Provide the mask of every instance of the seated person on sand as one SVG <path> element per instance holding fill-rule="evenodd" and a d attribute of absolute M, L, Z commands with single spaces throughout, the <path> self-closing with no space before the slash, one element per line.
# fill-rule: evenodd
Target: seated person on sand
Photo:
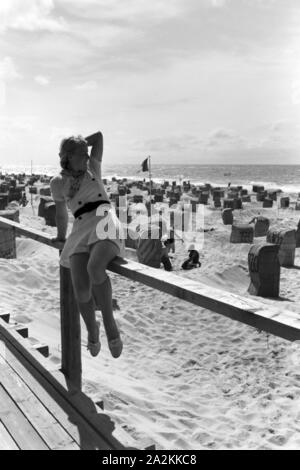
<path fill-rule="evenodd" d="M 88 332 L 88 340 L 87 347 L 92 356 L 97 356 L 101 347 L 99 336 L 100 323 L 96 321 L 95 308 L 101 309 L 104 326 L 111 354 L 115 359 L 121 355 L 123 346 L 113 314 L 112 299 L 112 290 L 110 280 L 106 272 L 107 264 L 120 254 L 122 244 L 119 236 L 122 229 L 119 221 L 109 202 L 101 177 L 101 165 L 103 149 L 103 138 L 100 131 L 85 138 L 78 136 L 73 136 L 62 140 L 59 154 L 62 171 L 51 180 L 50 184 L 53 198 L 56 204 L 57 237 L 53 240 L 65 242 L 61 255 L 60 261 L 61 265 L 71 269 L 71 275 L 74 292 L 79 308 Z M 75 217 L 71 233 L 65 240 L 68 224 L 67 205 Z M 103 226 L 105 221 L 109 222 L 107 226 L 116 228 L 104 233 Z M 89 146 L 91 150 L 89 155 Z"/>
<path fill-rule="evenodd" d="M 195 247 L 193 246 L 192 245 L 188 251 L 189 253 L 189 258 L 183 262 L 182 266 L 182 269 L 187 270 L 192 269 L 197 267 L 201 267 L 201 264 L 199 260 L 199 252 L 193 248 Z"/>
<path fill-rule="evenodd" d="M 174 245 L 174 238 L 165 239 L 165 241 L 162 237 L 163 246 L 162 251 L 161 261 L 166 271 L 171 271 L 173 270 L 169 255 L 170 250 L 171 250 Z"/>
<path fill-rule="evenodd" d="M 28 200 L 27 200 L 25 192 L 24 192 L 22 196 L 21 203 L 21 204 L 24 208 L 28 203 Z"/>
<path fill-rule="evenodd" d="M 259 211 L 257 216 L 256 216 L 248 223 L 249 225 L 253 223 L 254 225 L 256 223 L 260 216 L 260 212 Z"/>

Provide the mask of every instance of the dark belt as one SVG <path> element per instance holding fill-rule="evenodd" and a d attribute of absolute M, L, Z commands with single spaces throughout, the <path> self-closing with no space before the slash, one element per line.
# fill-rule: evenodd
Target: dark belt
<path fill-rule="evenodd" d="M 108 201 L 101 200 L 103 201 L 99 201 L 89 202 L 83 205 L 82 207 L 75 211 L 74 215 L 75 219 L 79 217 L 81 215 L 85 213 L 90 212 L 97 208 L 99 206 L 103 204 L 110 204 Z"/>

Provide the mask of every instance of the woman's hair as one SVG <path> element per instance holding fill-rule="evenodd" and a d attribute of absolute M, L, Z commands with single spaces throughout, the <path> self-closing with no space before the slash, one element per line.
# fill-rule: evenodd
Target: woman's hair
<path fill-rule="evenodd" d="M 76 149 L 81 147 L 83 146 L 87 146 L 87 141 L 80 135 L 76 136 L 71 136 L 67 138 L 65 138 L 61 141 L 59 154 L 60 158 L 60 164 L 62 168 L 66 170 L 69 169 L 69 156 L 73 154 L 76 150 Z"/>

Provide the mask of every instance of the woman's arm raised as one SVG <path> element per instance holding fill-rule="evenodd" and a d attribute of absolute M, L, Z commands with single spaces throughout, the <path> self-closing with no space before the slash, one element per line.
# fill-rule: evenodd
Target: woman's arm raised
<path fill-rule="evenodd" d="M 88 146 L 92 146 L 91 153 L 91 158 L 94 158 L 100 162 L 102 161 L 103 149 L 103 136 L 101 132 L 100 131 L 96 133 L 89 136 L 85 137 Z"/>

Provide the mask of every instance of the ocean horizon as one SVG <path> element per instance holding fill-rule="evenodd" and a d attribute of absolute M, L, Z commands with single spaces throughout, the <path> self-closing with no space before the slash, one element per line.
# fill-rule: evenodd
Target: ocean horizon
<path fill-rule="evenodd" d="M 227 186 L 229 182 L 233 185 L 239 184 L 248 187 L 254 184 L 259 184 L 264 185 L 267 189 L 272 188 L 280 189 L 284 192 L 291 193 L 296 193 L 300 192 L 300 165 L 271 165 L 219 164 L 167 164 L 152 164 L 152 181 L 159 183 L 166 180 L 175 181 L 180 184 L 183 181 L 189 181 L 194 185 L 209 183 L 213 185 Z M 149 172 L 141 172 L 141 165 L 133 164 L 119 164 L 110 165 L 103 163 L 103 169 L 102 174 L 103 178 L 111 179 L 113 177 L 120 179 L 122 178 L 135 179 L 149 179 Z M 43 165 L 32 165 L 32 172 L 34 173 L 52 176 L 61 170 L 59 166 Z M 31 174 L 31 167 L 19 165 L 6 165 L 0 167 L 1 173 L 22 173 Z"/>

